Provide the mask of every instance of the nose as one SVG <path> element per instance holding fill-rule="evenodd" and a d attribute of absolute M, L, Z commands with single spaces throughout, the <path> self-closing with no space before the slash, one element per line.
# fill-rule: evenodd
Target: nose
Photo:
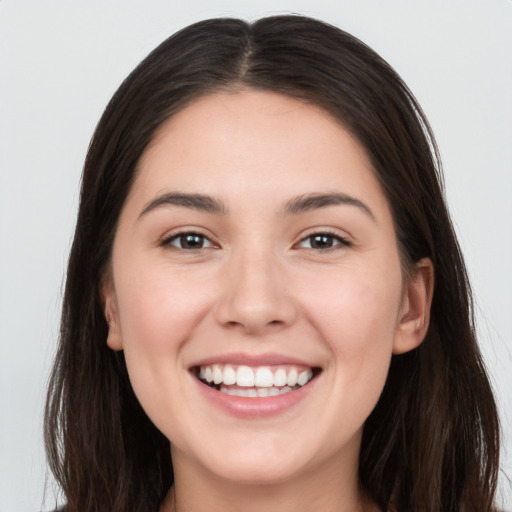
<path fill-rule="evenodd" d="M 242 254 L 234 255 L 226 265 L 226 269 L 221 278 L 221 296 L 216 309 L 216 316 L 219 323 L 226 327 L 239 329 L 250 335 L 262 335 L 278 331 L 292 324 L 296 317 L 296 307 L 292 298 L 289 293 L 290 287 L 283 269 L 272 255 L 261 250 L 257 252 L 246 251 Z"/>

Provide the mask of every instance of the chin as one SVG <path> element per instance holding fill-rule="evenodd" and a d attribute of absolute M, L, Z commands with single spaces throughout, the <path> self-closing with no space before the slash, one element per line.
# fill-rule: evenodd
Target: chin
<path fill-rule="evenodd" d="M 283 461 L 279 464 L 259 462 L 255 463 L 248 460 L 235 461 L 228 465 L 224 464 L 217 466 L 211 468 L 218 478 L 239 485 L 270 485 L 281 484 L 291 480 L 297 475 L 297 467 L 302 467 L 298 464 L 293 464 Z"/>
<path fill-rule="evenodd" d="M 284 483 L 293 479 L 300 473 L 306 471 L 312 462 L 306 453 L 301 454 L 297 448 L 293 449 L 286 447 L 284 442 L 276 449 L 272 449 L 272 443 L 266 442 L 243 447 L 238 443 L 234 442 L 227 446 L 223 443 L 214 443 L 213 441 L 194 457 L 196 461 L 203 469 L 208 474 L 227 483 L 246 485 L 268 485 Z"/>

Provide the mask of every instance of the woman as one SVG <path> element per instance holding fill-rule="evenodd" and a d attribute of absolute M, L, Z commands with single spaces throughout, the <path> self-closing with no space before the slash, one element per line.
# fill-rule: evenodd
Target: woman
<path fill-rule="evenodd" d="M 498 464 L 498 423 L 495 404 L 475 340 L 467 275 L 440 188 L 440 167 L 434 138 L 417 102 L 389 65 L 357 39 L 325 23 L 297 16 L 278 16 L 250 24 L 237 20 L 210 20 L 190 26 L 165 41 L 145 59 L 118 89 L 99 123 L 85 163 L 78 220 L 70 258 L 63 310 L 61 341 L 50 387 L 46 416 L 46 435 L 50 462 L 67 500 L 66 511 L 114 510 L 233 510 L 492 510 Z"/>

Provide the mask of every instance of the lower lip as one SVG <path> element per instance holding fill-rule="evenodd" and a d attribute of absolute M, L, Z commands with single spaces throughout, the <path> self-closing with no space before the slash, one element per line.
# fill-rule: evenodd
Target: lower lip
<path fill-rule="evenodd" d="M 199 388 L 205 398 L 216 406 L 222 409 L 232 415 L 244 418 L 256 418 L 267 417 L 279 414 L 299 403 L 306 398 L 315 385 L 317 378 L 314 378 L 305 385 L 295 390 L 280 395 L 265 397 L 241 397 L 227 394 L 219 391 L 204 384 L 194 376 L 192 377 L 199 387 Z"/>

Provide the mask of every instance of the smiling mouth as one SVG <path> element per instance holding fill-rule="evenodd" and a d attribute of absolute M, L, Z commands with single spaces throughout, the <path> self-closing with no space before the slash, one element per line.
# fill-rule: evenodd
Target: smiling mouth
<path fill-rule="evenodd" d="M 306 385 L 321 372 L 321 368 L 295 366 L 291 365 L 274 367 L 266 366 L 253 367 L 242 365 L 220 364 L 196 366 L 192 371 L 196 378 L 209 387 L 223 393 L 234 396 L 254 398 L 261 397 L 270 397 L 285 394 L 296 390 Z"/>

